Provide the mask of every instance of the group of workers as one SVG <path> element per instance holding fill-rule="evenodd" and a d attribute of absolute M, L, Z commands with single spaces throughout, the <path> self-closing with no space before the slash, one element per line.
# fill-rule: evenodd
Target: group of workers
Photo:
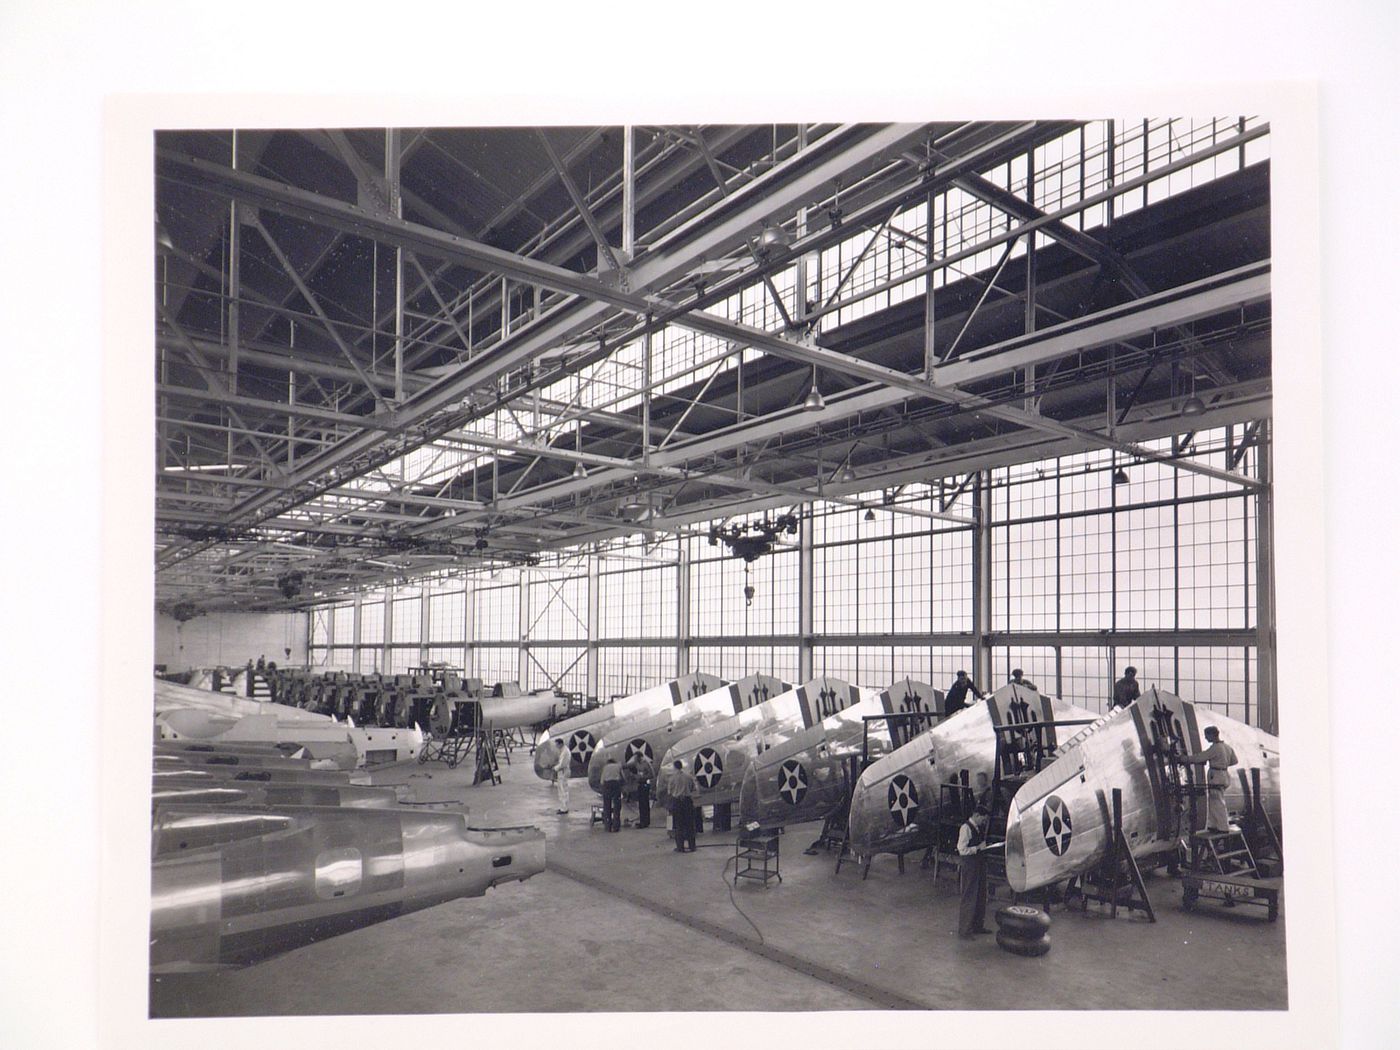
<path fill-rule="evenodd" d="M 647 829 L 651 822 L 651 804 L 655 771 L 652 762 L 644 753 L 637 752 L 625 764 L 610 756 L 606 761 L 602 773 L 603 822 L 606 832 L 621 831 L 623 797 L 636 802 L 638 818 L 634 826 L 638 829 Z M 676 852 L 695 852 L 695 836 L 700 829 L 699 813 L 694 805 L 694 798 L 698 789 L 696 781 L 681 761 L 676 760 L 666 777 L 664 793 L 671 813 Z M 569 810 L 569 786 L 573 756 L 561 737 L 554 740 L 557 753 L 553 770 L 558 803 L 557 814 L 567 814 Z"/>
<path fill-rule="evenodd" d="M 992 805 L 991 788 L 986 772 L 979 772 L 971 813 L 961 825 L 956 848 L 959 858 L 959 937 L 966 939 L 993 932 L 985 923 L 987 900 L 986 852 L 990 846 L 987 833 Z M 625 765 L 610 756 L 602 773 L 605 829 L 620 831 L 623 794 L 636 799 L 639 815 L 636 828 L 649 828 L 652 784 L 654 769 L 648 757 L 638 752 Z M 1229 783 L 1228 769 L 1238 761 L 1234 750 L 1220 738 L 1218 728 L 1209 725 L 1203 732 L 1210 745 L 1201 752 L 1178 756 L 1179 761 L 1208 767 L 1207 781 L 1208 793 L 1207 831 L 1218 832 L 1230 829 L 1224 791 Z M 698 787 L 693 776 L 678 759 L 666 778 L 665 791 L 672 814 L 676 852 L 695 852 L 696 812 L 693 801 Z M 568 812 L 572 754 L 561 737 L 553 741 L 559 753 L 553 768 L 560 815 Z M 984 696 L 964 670 L 959 670 L 945 697 L 944 717 L 968 706 L 968 694 L 979 700 Z M 1114 687 L 1112 708 L 1125 708 L 1140 697 L 1136 667 L 1128 666 Z M 1010 683 L 1033 689 L 1039 688 L 1017 668 L 1012 671 Z"/>
<path fill-rule="evenodd" d="M 979 773 L 972 811 L 960 827 L 956 849 L 959 857 L 959 887 L 960 895 L 958 935 L 965 940 L 993 932 L 985 923 L 987 900 L 986 851 L 996 843 L 989 843 L 987 833 L 991 812 L 991 793 L 985 773 Z M 1225 832 L 1231 828 L 1224 793 L 1230 782 L 1229 768 L 1239 761 L 1233 749 L 1221 739 L 1217 726 L 1208 726 L 1202 731 L 1209 745 L 1200 752 L 1176 755 L 1179 762 L 1207 767 L 1207 808 L 1206 831 Z M 967 695 L 970 691 L 977 700 L 983 695 L 964 671 L 958 670 L 955 681 L 946 694 L 945 717 L 967 706 Z M 1128 666 L 1114 687 L 1112 709 L 1126 708 L 1141 696 L 1136 667 Z M 1017 669 L 1012 672 L 1012 683 L 1037 688 Z"/>

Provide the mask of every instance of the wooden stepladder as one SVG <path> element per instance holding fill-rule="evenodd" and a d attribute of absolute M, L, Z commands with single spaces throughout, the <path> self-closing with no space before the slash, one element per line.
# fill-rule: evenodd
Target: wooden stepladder
<path fill-rule="evenodd" d="M 473 780 L 474 786 L 485 781 L 495 785 L 502 784 L 498 760 L 496 734 L 489 726 L 478 727 L 475 731 L 475 744 L 477 759 Z"/>

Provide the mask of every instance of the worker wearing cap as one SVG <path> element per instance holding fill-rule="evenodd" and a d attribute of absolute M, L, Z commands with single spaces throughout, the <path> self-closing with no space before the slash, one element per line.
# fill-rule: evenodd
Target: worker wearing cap
<path fill-rule="evenodd" d="M 1219 739 L 1219 730 L 1214 726 L 1208 726 L 1203 730 L 1209 746 L 1202 751 L 1184 756 L 1180 759 L 1185 763 L 1207 766 L 1207 831 L 1224 832 L 1229 830 L 1229 819 L 1225 799 L 1225 791 L 1230 782 L 1229 769 L 1239 761 L 1231 746 Z"/>
<path fill-rule="evenodd" d="M 1114 684 L 1113 707 L 1118 708 L 1126 707 L 1140 697 L 1140 689 L 1136 680 L 1137 669 L 1131 665 L 1125 668 L 1123 677 Z"/>
<path fill-rule="evenodd" d="M 1020 686 L 1038 691 L 1038 686 L 1032 681 L 1023 677 L 1023 672 L 1020 668 L 1012 669 L 1011 675 L 1010 684 Z"/>
<path fill-rule="evenodd" d="M 944 709 L 944 716 L 948 717 L 967 706 L 967 695 L 969 690 L 976 699 L 981 699 L 983 695 L 969 677 L 965 670 L 957 670 L 956 675 L 956 680 L 949 688 L 945 696 Z"/>

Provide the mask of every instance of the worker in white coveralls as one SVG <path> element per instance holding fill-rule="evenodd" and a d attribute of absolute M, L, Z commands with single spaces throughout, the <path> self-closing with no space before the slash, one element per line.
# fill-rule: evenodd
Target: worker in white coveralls
<path fill-rule="evenodd" d="M 569 784 L 572 760 L 572 753 L 562 738 L 556 738 L 553 742 L 558 751 L 557 758 L 553 766 L 555 787 L 558 801 L 557 813 L 566 814 L 569 810 Z"/>
<path fill-rule="evenodd" d="M 1207 830 L 1219 832 L 1229 831 L 1229 819 L 1225 799 L 1225 792 L 1230 782 L 1229 768 L 1239 761 L 1231 746 L 1219 739 L 1219 730 L 1211 725 L 1203 730 L 1209 746 L 1202 751 L 1184 756 L 1181 760 L 1187 764 L 1207 765 Z"/>

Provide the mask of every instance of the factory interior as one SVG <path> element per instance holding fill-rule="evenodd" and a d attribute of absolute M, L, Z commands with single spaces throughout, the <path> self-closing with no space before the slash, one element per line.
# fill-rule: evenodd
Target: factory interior
<path fill-rule="evenodd" d="M 669 1011 L 1286 1010 L 1289 1000 L 1277 666 L 1272 445 L 1271 125 L 1262 117 L 1233 116 L 909 123 L 167 130 L 155 137 L 155 640 L 149 999 L 150 1018 Z M 488 964 L 450 980 L 465 956 Z"/>

